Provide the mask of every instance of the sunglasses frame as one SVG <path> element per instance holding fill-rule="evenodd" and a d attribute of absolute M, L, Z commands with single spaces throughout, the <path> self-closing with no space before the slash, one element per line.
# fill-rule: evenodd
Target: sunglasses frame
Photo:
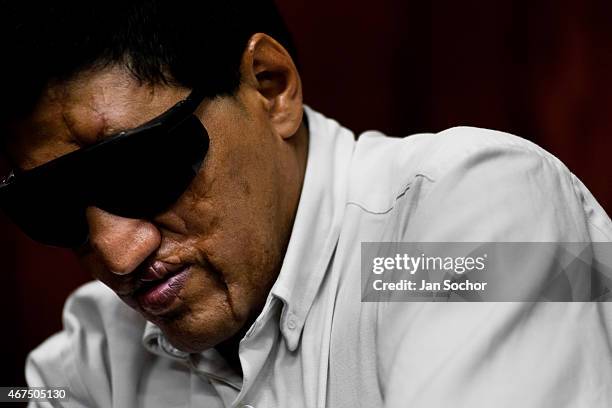
<path fill-rule="evenodd" d="M 94 144 L 68 153 L 34 168 L 27 170 L 12 169 L 0 182 L 0 201 L 5 190 L 10 188 L 21 180 L 36 176 L 52 170 L 56 167 L 67 166 L 70 162 L 82 160 L 81 156 L 87 155 L 101 147 L 119 142 L 128 137 L 150 131 L 156 128 L 163 130 L 170 131 L 193 113 L 204 99 L 204 93 L 194 89 L 186 98 L 180 101 L 161 114 L 139 126 L 132 129 L 121 131 L 113 135 L 109 136 L 103 140 Z"/>

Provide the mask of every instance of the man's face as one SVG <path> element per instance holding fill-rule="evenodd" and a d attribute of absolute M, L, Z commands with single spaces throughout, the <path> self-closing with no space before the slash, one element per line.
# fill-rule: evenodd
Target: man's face
<path fill-rule="evenodd" d="M 91 206 L 86 211 L 90 231 L 89 242 L 76 253 L 87 270 L 117 293 L 123 300 L 161 328 L 172 343 L 180 349 L 195 352 L 208 348 L 234 335 L 259 312 L 278 273 L 289 237 L 299 197 L 303 175 L 300 153 L 305 141 L 280 136 L 269 116 L 264 99 L 257 89 L 242 84 L 236 96 L 205 100 L 195 112 L 210 134 L 210 148 L 199 172 L 189 187 L 172 206 L 152 219 L 143 220 L 123 218 Z M 189 89 L 143 86 L 120 67 L 112 67 L 102 70 L 84 72 L 71 80 L 48 87 L 31 115 L 16 124 L 7 151 L 19 168 L 30 169 L 77 149 L 93 144 L 118 131 L 133 128 L 160 114 L 188 95 Z"/>

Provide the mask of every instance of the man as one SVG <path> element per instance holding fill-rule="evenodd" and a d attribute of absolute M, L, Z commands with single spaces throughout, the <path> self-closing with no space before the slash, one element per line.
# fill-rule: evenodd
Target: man
<path fill-rule="evenodd" d="M 96 4 L 42 6 L 33 10 L 15 6 L 5 12 L 5 41 L 14 62 L 4 67 L 14 105 L 3 113 L 5 153 L 17 170 L 3 185 L 0 196 L 5 211 L 33 238 L 51 245 L 73 247 L 85 268 L 100 282 L 87 284 L 67 299 L 63 330 L 31 353 L 25 369 L 29 386 L 66 387 L 71 395 L 65 407 L 205 406 L 210 407 L 447 407 L 608 407 L 612 401 L 611 313 L 606 303 L 489 303 L 361 302 L 361 242 L 472 242 L 510 241 L 576 242 L 611 241 L 612 223 L 590 193 L 558 160 L 531 143 L 503 133 L 460 127 L 437 134 L 394 139 L 370 131 L 356 141 L 352 132 L 302 104 L 302 87 L 278 14 L 266 2 L 205 2 L 177 3 L 144 1 Z M 527 289 L 544 290 L 545 280 Z"/>

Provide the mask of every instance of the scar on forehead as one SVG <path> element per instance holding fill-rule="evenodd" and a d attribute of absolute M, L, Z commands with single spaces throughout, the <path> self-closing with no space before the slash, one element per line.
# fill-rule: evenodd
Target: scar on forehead
<path fill-rule="evenodd" d="M 75 104 L 70 106 L 64 105 L 62 108 L 62 120 L 73 140 L 80 145 L 87 145 L 96 143 L 103 139 L 108 129 L 108 121 L 104 114 L 98 111 L 92 106 Z"/>

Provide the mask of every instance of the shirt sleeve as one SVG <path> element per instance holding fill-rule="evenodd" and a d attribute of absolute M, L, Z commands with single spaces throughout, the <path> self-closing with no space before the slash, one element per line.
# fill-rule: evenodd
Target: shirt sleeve
<path fill-rule="evenodd" d="M 526 408 L 612 407 L 612 316 L 610 303 L 564 302 L 398 303 L 381 304 L 381 321 L 378 338 L 385 407 L 521 407 Z M 609 218 L 598 205 L 593 211 L 585 211 L 585 202 L 593 203 L 586 189 L 576 187 L 576 179 L 557 159 L 532 144 L 508 135 L 462 127 L 440 135 L 431 158 L 435 165 L 418 172 L 399 207 L 398 239 L 409 242 L 590 242 L 596 230 L 598 238 L 610 240 L 612 228 Z"/>
<path fill-rule="evenodd" d="M 28 407 L 48 407 L 53 406 L 76 407 L 112 406 L 107 339 L 101 309 L 105 309 L 103 300 L 109 296 L 99 282 L 84 285 L 68 298 L 63 311 L 63 330 L 51 337 L 30 353 L 26 361 L 25 373 L 27 382 L 30 387 L 65 387 L 70 397 L 68 401 L 54 405 L 46 402 L 32 402 Z"/>
<path fill-rule="evenodd" d="M 534 144 L 522 139 L 504 133 L 471 128 L 455 128 L 430 137 L 437 139 L 427 153 L 430 157 L 417 173 L 403 207 L 408 214 L 401 237 L 405 240 L 431 241 L 444 239 L 451 242 L 587 242 L 592 240 L 589 224 L 597 224 L 607 241 L 612 240 L 612 226 L 610 219 L 592 198 L 586 189 L 559 160 Z M 584 206 L 587 200 L 592 207 L 586 212 Z"/>

